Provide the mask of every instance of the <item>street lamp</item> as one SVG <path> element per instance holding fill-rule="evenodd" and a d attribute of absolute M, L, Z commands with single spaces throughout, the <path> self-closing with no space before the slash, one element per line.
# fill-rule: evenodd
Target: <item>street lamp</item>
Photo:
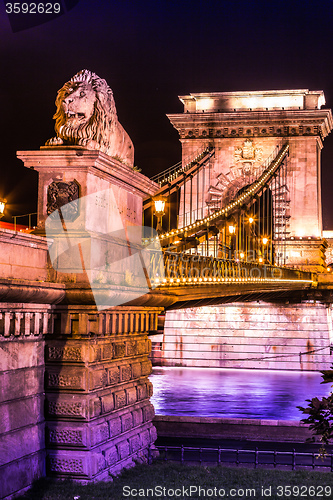
<path fill-rule="evenodd" d="M 270 246 L 268 245 L 269 241 L 269 238 L 265 236 L 262 238 L 262 242 L 263 246 L 262 249 L 262 253 L 265 258 L 265 262 L 267 262 L 269 263 L 271 259 L 270 258 L 270 254 L 269 256 L 270 250 Z"/>
<path fill-rule="evenodd" d="M 153 198 L 155 211 L 154 213 L 157 218 L 157 224 L 156 231 L 161 233 L 162 229 L 162 218 L 165 214 L 164 210 L 166 201 L 165 197 L 161 196 L 154 199 Z"/>
<path fill-rule="evenodd" d="M 0 199 L 0 217 L 1 219 L 4 215 L 5 208 L 7 201 L 6 199 Z"/>
<path fill-rule="evenodd" d="M 237 248 L 235 248 L 237 238 L 236 237 L 236 226 L 233 220 L 231 220 L 228 225 L 229 241 L 229 259 L 231 259 L 235 260 L 236 258 L 236 252 Z"/>

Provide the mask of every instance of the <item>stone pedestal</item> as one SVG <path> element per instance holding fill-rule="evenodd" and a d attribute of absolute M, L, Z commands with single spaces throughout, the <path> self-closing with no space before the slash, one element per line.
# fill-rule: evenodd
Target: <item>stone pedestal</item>
<path fill-rule="evenodd" d="M 90 230 L 103 233 L 114 230 L 114 214 L 119 215 L 124 226 L 141 225 L 142 221 L 142 200 L 149 195 L 153 195 L 158 189 L 158 185 L 140 173 L 135 171 L 123 163 L 97 150 L 88 150 L 78 146 L 62 147 L 45 147 L 38 151 L 19 151 L 16 156 L 23 161 L 25 167 L 36 169 L 39 173 L 38 204 L 37 224 L 40 231 L 44 230 L 44 222 L 46 218 L 52 211 L 73 200 L 112 188 L 115 205 L 104 199 L 94 200 L 95 205 L 91 205 L 85 214 L 85 218 L 76 218 L 75 226 L 77 230 Z M 100 217 L 100 208 L 105 208 L 104 218 Z"/>
<path fill-rule="evenodd" d="M 66 285 L 66 299 L 56 309 L 53 335 L 47 338 L 45 349 L 46 433 L 46 473 L 59 478 L 70 478 L 83 481 L 104 479 L 139 460 L 146 461 L 156 438 L 156 432 L 152 422 L 154 410 L 149 400 L 153 388 L 147 377 L 152 370 L 148 355 L 151 347 L 147 332 L 157 329 L 157 318 L 160 308 L 122 306 L 103 308 L 103 312 L 97 310 L 89 285 L 87 268 L 92 268 L 94 259 L 103 272 L 110 267 L 105 257 L 103 238 L 121 229 L 126 233 L 126 238 L 118 238 L 118 244 L 126 249 L 132 244 L 138 228 L 137 242 L 141 244 L 142 199 L 156 192 L 156 184 L 123 163 L 103 153 L 76 147 L 54 148 L 18 153 L 25 166 L 39 170 L 38 230 L 41 235 L 47 226 L 44 222 L 52 212 L 56 215 L 63 213 L 56 244 L 68 241 L 69 248 L 79 249 L 80 257 L 77 261 L 83 265 L 81 271 L 68 264 L 65 250 L 56 254 L 65 255 L 60 269 L 53 270 L 49 262 L 49 278 Z M 116 273 L 124 266 L 124 279 L 131 263 L 121 258 L 121 253 L 115 252 L 107 258 L 113 261 L 112 276 L 106 275 L 100 282 L 111 295 L 120 293 Z M 132 299 L 131 293 L 125 293 L 117 304 L 127 302 Z M 88 241 L 88 251 L 82 238 Z M 79 234 L 79 241 L 75 240 L 75 234 Z M 73 257 L 69 251 L 68 261 Z"/>
<path fill-rule="evenodd" d="M 156 191 L 157 185 L 146 177 L 119 161 L 99 151 L 92 151 L 77 147 L 59 148 L 55 147 L 36 151 L 19 152 L 18 157 L 23 160 L 25 166 L 39 170 L 38 222 L 37 233 L 46 235 L 53 242 L 50 250 L 49 277 L 55 282 L 96 283 L 106 283 L 111 286 L 127 283 L 133 275 L 132 284 L 146 282 L 139 255 L 135 255 L 135 245 L 142 246 L 142 199 Z"/>
<path fill-rule="evenodd" d="M 155 410 L 149 401 L 152 391 L 152 386 L 148 379 L 151 369 L 151 362 L 147 359 L 151 348 L 147 333 L 157 329 L 157 317 L 160 308 L 119 307 L 100 314 L 91 306 L 58 307 L 54 335 L 46 341 L 46 373 L 47 473 L 57 477 L 65 477 L 79 480 L 106 479 L 124 467 L 133 464 L 137 460 L 147 461 L 149 449 L 156 439 L 156 432 L 152 422 Z"/>

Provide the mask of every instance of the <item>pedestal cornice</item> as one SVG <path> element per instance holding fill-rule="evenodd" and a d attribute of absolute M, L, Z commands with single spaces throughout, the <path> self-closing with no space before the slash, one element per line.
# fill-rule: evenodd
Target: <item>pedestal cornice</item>
<path fill-rule="evenodd" d="M 250 137 L 257 136 L 264 137 L 275 136 L 279 137 L 302 136 L 319 136 L 323 139 L 328 135 L 333 128 L 333 119 L 331 109 L 305 109 L 303 110 L 278 110 L 256 111 L 247 110 L 243 111 L 217 112 L 192 112 L 173 114 L 167 115 L 174 128 L 179 132 L 181 139 L 239 137 Z"/>
<path fill-rule="evenodd" d="M 77 146 L 73 147 L 42 147 L 40 151 L 17 151 L 18 158 L 22 160 L 27 168 L 33 168 L 40 172 L 61 169 L 85 172 L 91 172 L 102 178 L 112 179 L 112 183 L 116 184 L 120 186 L 125 186 L 143 198 L 154 195 L 159 186 L 148 178 L 125 164 L 99 151 L 85 149 Z"/>
<path fill-rule="evenodd" d="M 0 279 L 0 303 L 9 303 L 22 304 L 26 303 L 35 304 L 56 304 L 63 300 L 65 296 L 65 285 L 56 283 L 31 281 L 27 280 L 13 279 Z"/>

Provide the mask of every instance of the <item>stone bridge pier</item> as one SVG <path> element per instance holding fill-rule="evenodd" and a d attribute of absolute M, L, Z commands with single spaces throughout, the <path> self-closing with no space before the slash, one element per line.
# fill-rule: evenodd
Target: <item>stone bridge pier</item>
<path fill-rule="evenodd" d="M 156 440 L 156 431 L 152 423 L 154 409 L 149 400 L 152 393 L 152 385 L 147 378 L 151 371 L 151 363 L 148 359 L 150 344 L 147 333 L 157 328 L 157 312 L 155 308 L 121 307 L 98 314 L 94 306 L 59 306 L 55 312 L 54 334 L 46 340 L 45 380 L 46 408 L 47 472 L 53 476 L 87 480 L 104 479 L 139 460 L 146 461 L 149 448 Z"/>

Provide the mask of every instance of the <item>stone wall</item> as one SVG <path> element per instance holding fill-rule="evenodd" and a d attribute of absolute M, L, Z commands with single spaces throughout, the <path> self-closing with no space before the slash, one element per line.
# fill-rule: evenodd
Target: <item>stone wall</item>
<path fill-rule="evenodd" d="M 214 306 L 207 306 L 177 310 L 167 311 L 163 336 L 153 336 L 153 359 L 163 365 L 174 366 L 275 369 L 290 370 L 315 370 L 328 369 L 331 364 L 330 345 L 333 341 L 332 336 L 332 306 L 313 302 L 297 304 L 273 304 L 253 302 L 251 303 L 237 303 Z"/>
<path fill-rule="evenodd" d="M 146 461 L 151 446 L 156 438 L 156 431 L 152 423 L 154 409 L 148 399 L 152 394 L 152 386 L 148 379 L 151 369 L 151 363 L 148 359 L 150 344 L 147 333 L 157 328 L 157 315 L 160 309 L 155 308 L 121 307 L 97 313 L 95 308 L 88 306 L 82 307 L 70 306 L 58 308 L 54 335 L 46 341 L 46 393 L 47 445 L 48 449 L 47 464 L 47 473 L 57 477 L 67 477 L 79 480 L 105 479 L 125 466 L 133 465 L 135 460 Z"/>
<path fill-rule="evenodd" d="M 307 439 L 313 438 L 313 434 L 308 425 L 304 424 L 300 421 L 230 418 L 220 418 L 166 415 L 168 416 L 159 415 L 155 417 L 153 422 L 157 429 L 158 437 L 179 438 L 196 438 L 236 440 L 275 442 L 294 442 L 305 443 Z M 320 443 L 319 437 L 315 437 L 315 442 Z"/>
<path fill-rule="evenodd" d="M 12 230 L 0 229 L 0 279 L 16 279 L 46 281 L 48 276 L 47 265 L 47 243 L 46 239 L 31 234 L 21 233 Z"/>
<path fill-rule="evenodd" d="M 19 494 L 31 485 L 32 481 L 45 475 L 45 432 L 44 409 L 44 349 L 46 333 L 52 333 L 52 317 L 51 306 L 30 304 L 0 304 L 0 455 L 0 498 L 8 498 L 13 494 Z"/>

